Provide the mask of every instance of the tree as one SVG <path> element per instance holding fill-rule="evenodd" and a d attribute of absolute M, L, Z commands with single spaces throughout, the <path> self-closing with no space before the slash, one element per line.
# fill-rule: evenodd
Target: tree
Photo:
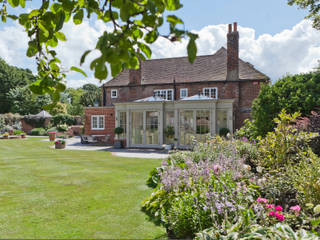
<path fill-rule="evenodd" d="M 86 107 L 91 106 L 95 106 L 93 105 L 97 102 L 100 106 L 101 100 L 101 89 L 95 85 L 93 84 L 85 84 L 82 88 L 84 91 L 83 95 L 81 95 L 80 100 L 80 104 L 81 104 Z"/>
<path fill-rule="evenodd" d="M 320 4 L 319 0 L 288 0 L 288 4 L 291 5 L 296 5 L 303 9 L 308 9 L 309 13 L 310 14 L 305 17 L 311 19 L 313 22 L 313 27 L 319 30 L 320 30 Z"/>
<path fill-rule="evenodd" d="M 135 69 L 139 67 L 139 58 L 143 60 L 151 57 L 152 52 L 149 46 L 161 36 L 173 41 L 178 41 L 185 37 L 189 38 L 189 42 L 187 48 L 190 63 L 194 61 L 197 50 L 195 42 L 198 36 L 195 34 L 184 30 L 183 21 L 176 16 L 168 13 L 170 11 L 174 11 L 180 9 L 182 5 L 179 0 L 55 0 L 42 0 L 39 8 L 33 9 L 29 12 L 26 11 L 18 15 L 14 15 L 7 12 L 7 4 L 14 8 L 25 8 L 25 0 L 0 0 L 2 7 L 0 11 L 1 18 L 4 23 L 8 17 L 16 21 L 24 27 L 30 39 L 28 43 L 27 56 L 35 58 L 38 68 L 37 81 L 31 84 L 30 89 L 37 94 L 43 94 L 47 93 L 51 95 L 53 103 L 49 108 L 59 101 L 60 95 L 66 88 L 63 81 L 66 77 L 66 73 L 63 69 L 60 61 L 55 50 L 60 41 L 66 41 L 67 38 L 62 31 L 64 24 L 72 19 L 73 23 L 77 25 L 82 23 L 84 18 L 92 19 L 97 18 L 112 26 L 112 31 L 106 31 L 99 37 L 95 49 L 99 51 L 101 55 L 90 63 L 90 69 L 94 71 L 94 75 L 97 79 L 104 80 L 108 75 L 108 70 L 106 63 L 110 65 L 111 73 L 113 77 L 125 69 Z M 169 31 L 163 35 L 160 31 L 160 28 L 164 23 L 165 17 L 169 27 Z M 86 56 L 94 49 L 89 49 L 82 56 L 80 60 L 80 65 L 85 62 Z M 70 70 L 79 72 L 87 76 L 80 68 L 75 67 L 71 67 Z"/>
<path fill-rule="evenodd" d="M 254 100 L 252 108 L 252 117 L 257 128 L 259 136 L 265 136 L 268 132 L 272 131 L 275 126 L 273 120 L 284 108 L 288 113 L 292 114 L 296 112 L 301 112 L 302 116 L 306 116 L 310 114 L 312 110 L 314 110 L 320 107 L 320 72 L 312 72 L 305 74 L 289 75 L 279 80 L 272 85 L 266 85 L 262 87 L 258 97 Z"/>
<path fill-rule="evenodd" d="M 33 76 L 31 71 L 27 69 L 22 69 L 8 65 L 4 60 L 0 58 L 0 109 L 0 113 L 8 113 L 13 106 L 13 103 L 7 94 L 8 93 L 9 93 L 11 89 L 13 89 L 17 87 L 23 87 L 35 81 L 35 76 Z"/>
<path fill-rule="evenodd" d="M 18 113 L 22 115 L 32 114 L 36 114 L 40 112 L 43 108 L 44 106 L 48 105 L 51 101 L 49 96 L 47 95 L 43 95 L 39 96 L 33 95 L 31 91 L 25 86 L 26 87 L 19 87 L 13 88 L 6 94 L 7 96 L 8 102 L 10 103 L 10 107 L 9 111 L 13 113 Z"/>

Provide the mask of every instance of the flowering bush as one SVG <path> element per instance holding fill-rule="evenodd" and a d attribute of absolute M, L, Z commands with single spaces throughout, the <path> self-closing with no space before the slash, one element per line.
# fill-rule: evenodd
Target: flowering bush
<path fill-rule="evenodd" d="M 65 140 L 56 140 L 55 143 L 60 144 L 65 144 Z"/>
<path fill-rule="evenodd" d="M 255 191 L 249 180 L 249 168 L 243 164 L 243 160 L 239 157 L 236 149 L 234 143 L 226 142 L 225 146 L 216 143 L 223 141 L 220 138 L 212 140 L 206 144 L 200 144 L 196 145 L 197 152 L 188 152 L 174 154 L 168 161 L 164 161 L 158 172 L 158 184 L 155 190 L 152 194 L 143 204 L 143 211 L 147 213 L 151 220 L 166 227 L 170 236 L 181 238 L 193 237 L 196 233 L 213 225 L 218 229 L 224 228 L 225 221 L 229 221 L 235 223 L 241 215 L 243 210 L 247 208 L 254 200 Z M 207 152 L 206 156 L 203 152 Z"/>

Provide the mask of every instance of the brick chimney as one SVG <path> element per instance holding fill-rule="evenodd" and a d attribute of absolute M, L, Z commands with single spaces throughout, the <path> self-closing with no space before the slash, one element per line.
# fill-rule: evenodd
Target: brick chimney
<path fill-rule="evenodd" d="M 233 24 L 233 30 L 232 28 L 232 24 L 229 24 L 228 28 L 227 41 L 227 80 L 238 80 L 239 78 L 239 33 L 237 30 L 237 24 L 235 21 Z"/>
<path fill-rule="evenodd" d="M 141 72 L 142 62 L 140 58 L 138 56 L 139 64 L 139 68 L 137 69 L 129 69 L 129 85 L 141 85 Z M 138 48 L 138 52 L 140 52 L 139 50 Z"/>

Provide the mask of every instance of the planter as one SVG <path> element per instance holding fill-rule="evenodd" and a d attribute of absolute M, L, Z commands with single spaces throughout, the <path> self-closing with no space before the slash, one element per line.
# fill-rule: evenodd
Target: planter
<path fill-rule="evenodd" d="M 65 145 L 67 144 L 63 143 L 55 142 L 55 149 L 65 149 Z"/>
<path fill-rule="evenodd" d="M 164 149 L 167 150 L 172 150 L 172 148 L 173 148 L 171 144 L 166 144 L 165 146 L 164 144 Z"/>
<path fill-rule="evenodd" d="M 9 135 L 14 135 L 14 131 L 11 129 L 9 130 L 8 131 Z"/>
<path fill-rule="evenodd" d="M 26 136 L 25 135 L 21 135 L 21 138 L 26 138 Z"/>
<path fill-rule="evenodd" d="M 56 132 L 48 132 L 49 136 L 49 140 L 51 141 L 54 141 L 56 137 Z"/>
<path fill-rule="evenodd" d="M 114 143 L 114 148 L 118 149 L 123 148 L 122 140 L 115 140 Z"/>
<path fill-rule="evenodd" d="M 3 139 L 9 139 L 9 136 L 7 135 L 3 135 Z"/>

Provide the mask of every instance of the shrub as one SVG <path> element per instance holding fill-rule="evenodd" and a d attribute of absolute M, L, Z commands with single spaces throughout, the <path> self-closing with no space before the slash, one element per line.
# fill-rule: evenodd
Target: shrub
<path fill-rule="evenodd" d="M 14 136 L 15 135 L 20 135 L 24 133 L 22 130 L 16 129 L 13 131 Z"/>
<path fill-rule="evenodd" d="M 243 126 L 238 130 L 235 133 L 235 137 L 239 139 L 246 138 L 251 141 L 257 141 L 258 135 L 258 131 L 254 121 L 250 121 L 249 119 L 246 119 L 244 122 Z"/>
<path fill-rule="evenodd" d="M 117 127 L 114 129 L 114 133 L 117 135 L 119 135 L 123 133 L 124 131 L 125 130 L 121 127 Z"/>
<path fill-rule="evenodd" d="M 192 237 L 198 232 L 213 225 L 218 229 L 224 227 L 225 218 L 234 223 L 238 220 L 240 212 L 249 206 L 253 198 L 255 191 L 249 181 L 249 175 L 248 170 L 239 156 L 236 149 L 235 143 L 225 141 L 220 138 L 216 138 L 205 144 L 201 143 L 196 144 L 195 148 L 195 152 L 179 152 L 170 157 L 168 161 L 164 161 L 161 166 L 157 171 L 153 170 L 149 179 L 153 186 L 158 183 L 157 187 L 150 197 L 143 204 L 143 210 L 153 222 L 160 224 L 166 227 L 170 236 L 180 238 L 187 238 Z M 225 145 L 219 143 L 224 142 Z"/>
<path fill-rule="evenodd" d="M 56 128 L 58 131 L 59 132 L 66 132 L 68 130 L 68 126 L 66 125 L 57 125 Z"/>
<path fill-rule="evenodd" d="M 57 132 L 58 131 L 56 127 L 52 127 L 48 129 L 47 132 L 47 133 L 52 132 Z"/>
<path fill-rule="evenodd" d="M 230 134 L 230 130 L 227 128 L 223 128 L 219 129 L 219 136 L 226 137 L 229 132 Z"/>
<path fill-rule="evenodd" d="M 35 128 L 31 130 L 30 135 L 37 136 L 45 136 L 47 135 L 47 131 L 43 128 Z"/>
<path fill-rule="evenodd" d="M 66 125 L 70 126 L 75 124 L 75 120 L 74 117 L 68 114 L 65 114 L 61 113 L 63 114 L 58 114 L 54 116 L 53 115 L 52 121 L 54 125 L 55 126 L 62 125 Z"/>
<path fill-rule="evenodd" d="M 45 123 L 46 118 L 39 117 L 34 115 L 27 115 L 23 117 L 23 120 L 29 125 L 35 128 L 43 128 Z"/>

